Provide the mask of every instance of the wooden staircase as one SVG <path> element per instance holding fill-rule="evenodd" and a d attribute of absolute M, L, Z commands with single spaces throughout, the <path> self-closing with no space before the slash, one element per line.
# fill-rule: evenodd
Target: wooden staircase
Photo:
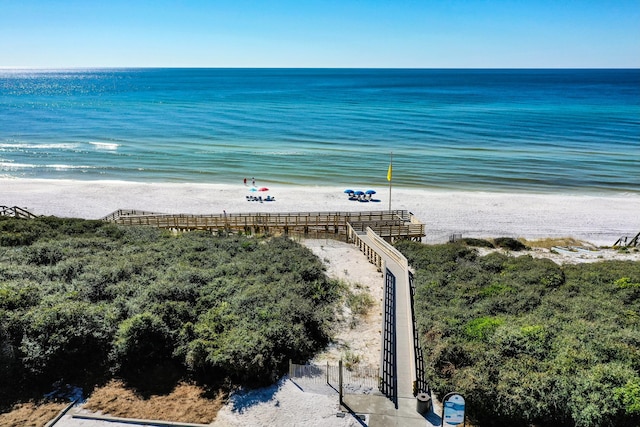
<path fill-rule="evenodd" d="M 28 219 L 37 218 L 38 216 L 26 210 L 26 209 L 15 206 L 11 207 L 5 206 L 0 206 L 0 216 L 5 216 L 19 218 L 24 219 Z"/>
<path fill-rule="evenodd" d="M 640 245 L 640 232 L 639 232 L 632 238 L 630 240 L 628 236 L 624 236 L 619 239 L 614 243 L 613 247 L 639 247 Z"/>

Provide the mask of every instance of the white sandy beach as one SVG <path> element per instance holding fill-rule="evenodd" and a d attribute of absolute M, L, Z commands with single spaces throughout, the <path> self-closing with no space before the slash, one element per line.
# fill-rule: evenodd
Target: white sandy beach
<path fill-rule="evenodd" d="M 349 201 L 343 192 L 345 188 L 318 186 L 308 187 L 272 185 L 268 182 L 257 182 L 258 187 L 267 186 L 269 191 L 252 193 L 245 185 L 213 184 L 135 183 L 114 181 L 98 181 L 46 180 L 1 178 L 0 183 L 0 205 L 26 207 L 35 214 L 96 219 L 100 218 L 118 209 L 135 209 L 165 213 L 217 213 L 327 211 L 384 210 L 389 208 L 389 187 L 373 187 L 378 193 L 373 197 L 380 201 L 364 203 Z M 461 233 L 465 237 L 523 237 L 529 239 L 549 237 L 573 237 L 600 246 L 612 245 L 622 235 L 632 236 L 640 231 L 640 194 L 608 195 L 592 195 L 520 194 L 406 189 L 392 188 L 391 209 L 405 209 L 415 214 L 426 225 L 427 243 L 446 242 L 451 233 Z M 263 203 L 246 201 L 246 195 L 274 196 L 277 201 Z"/>

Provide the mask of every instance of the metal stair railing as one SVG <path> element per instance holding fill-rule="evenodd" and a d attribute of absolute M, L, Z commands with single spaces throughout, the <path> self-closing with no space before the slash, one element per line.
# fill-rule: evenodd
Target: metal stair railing
<path fill-rule="evenodd" d="M 383 323 L 383 346 L 381 354 L 381 369 L 379 390 L 394 403 L 396 410 L 398 406 L 397 364 L 396 339 L 396 304 L 395 297 L 396 277 L 386 268 L 385 279 L 384 316 Z"/>
<path fill-rule="evenodd" d="M 409 280 L 411 300 L 411 312 L 413 328 L 414 348 L 416 376 L 416 383 L 414 389 L 414 395 L 421 393 L 429 393 L 429 388 L 426 380 L 424 358 L 423 352 L 420 345 L 415 314 L 415 309 L 414 305 L 415 299 L 415 292 L 414 275 L 409 270 Z"/>

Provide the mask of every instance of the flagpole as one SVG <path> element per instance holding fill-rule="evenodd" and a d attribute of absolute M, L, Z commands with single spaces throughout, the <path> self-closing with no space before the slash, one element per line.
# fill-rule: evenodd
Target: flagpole
<path fill-rule="evenodd" d="M 390 162 L 388 171 L 387 178 L 389 182 L 389 211 L 391 211 L 391 203 L 392 183 L 392 152 L 390 152 Z"/>

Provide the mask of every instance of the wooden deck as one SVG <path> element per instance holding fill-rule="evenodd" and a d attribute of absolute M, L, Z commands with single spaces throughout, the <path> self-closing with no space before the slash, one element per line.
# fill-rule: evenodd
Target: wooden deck
<path fill-rule="evenodd" d="M 384 239 L 391 242 L 397 239 L 421 240 L 425 234 L 425 226 L 407 210 L 344 212 L 305 212 L 283 213 L 236 213 L 203 215 L 181 214 L 163 214 L 150 212 L 129 210 L 118 210 L 102 219 L 124 225 L 151 226 L 178 231 L 203 230 L 218 232 L 277 235 L 299 235 L 315 238 L 331 238 L 348 241 L 348 223 L 355 231 L 364 231 L 369 227 Z"/>

